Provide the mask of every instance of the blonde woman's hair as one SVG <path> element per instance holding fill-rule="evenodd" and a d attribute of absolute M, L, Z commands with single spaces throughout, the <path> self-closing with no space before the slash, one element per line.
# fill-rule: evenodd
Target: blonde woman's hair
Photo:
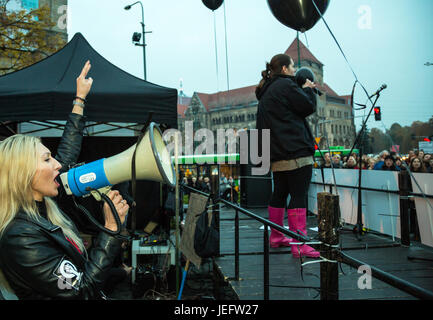
<path fill-rule="evenodd" d="M 6 139 L 0 143 L 0 237 L 19 211 L 21 210 L 37 221 L 40 217 L 36 203 L 33 196 L 32 181 L 36 172 L 39 158 L 38 147 L 41 143 L 40 139 L 36 137 L 17 134 Z M 82 239 L 73 230 L 73 225 L 71 221 L 65 217 L 56 204 L 50 197 L 44 197 L 47 210 L 47 218 L 53 224 L 59 226 L 62 230 L 65 236 L 74 241 L 83 253 L 85 249 Z"/>

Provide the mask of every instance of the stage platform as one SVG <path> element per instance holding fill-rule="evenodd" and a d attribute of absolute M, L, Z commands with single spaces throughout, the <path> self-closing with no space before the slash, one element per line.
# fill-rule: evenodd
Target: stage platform
<path fill-rule="evenodd" d="M 240 281 L 233 280 L 235 272 L 234 210 L 223 207 L 220 212 L 220 248 L 221 256 L 214 259 L 214 265 L 211 259 L 205 259 L 199 270 L 191 263 L 183 293 L 182 300 L 212 299 L 221 300 L 264 300 L 263 279 L 263 230 L 260 223 L 239 212 L 240 222 Z M 433 249 L 422 247 L 414 241 L 411 247 L 401 246 L 397 239 L 368 232 L 358 238 L 352 231 L 353 227 L 347 224 L 340 236 L 342 250 L 350 256 L 430 291 L 433 291 Z M 302 272 L 299 259 L 293 259 L 289 248 L 270 248 L 269 300 L 320 300 L 319 288 L 320 284 L 320 267 L 318 263 L 304 266 Z M 339 265 L 339 300 L 416 300 L 418 299 L 381 281 L 372 278 L 371 289 L 358 289 L 358 281 L 362 275 L 356 269 L 344 264 Z M 152 294 L 137 298 L 132 296 L 130 279 L 126 279 L 109 294 L 110 298 L 118 300 L 145 300 L 160 299 L 177 300 L 174 288 L 162 295 Z M 313 215 L 307 217 L 308 228 L 317 227 L 317 218 Z M 258 215 L 267 218 L 267 209 L 247 209 Z M 408 259 L 408 255 L 415 255 L 419 257 L 430 257 L 430 261 Z M 315 236 L 316 232 L 309 229 L 309 236 Z M 314 259 L 307 259 L 304 261 L 314 261 Z"/>
<path fill-rule="evenodd" d="M 223 208 L 220 212 L 220 250 L 221 256 L 215 259 L 218 270 L 235 293 L 236 297 L 241 300 L 263 300 L 263 230 L 260 223 L 239 212 L 240 222 L 240 256 L 239 267 L 241 281 L 235 281 L 235 262 L 234 249 L 235 245 L 234 226 L 234 210 L 229 208 Z M 433 261 L 415 260 L 408 260 L 408 255 L 416 244 L 413 244 L 410 248 L 401 246 L 398 239 L 372 233 L 367 233 L 359 237 L 352 231 L 353 227 L 347 224 L 340 237 L 340 244 L 344 252 L 352 257 L 419 286 L 433 292 Z M 289 248 L 270 248 L 269 287 L 270 300 L 320 300 L 320 295 L 317 289 L 320 285 L 320 267 L 318 263 L 305 265 L 301 270 L 300 260 L 292 257 Z M 356 269 L 344 264 L 340 264 L 339 273 L 339 300 L 373 299 L 384 300 L 416 300 L 416 298 L 372 277 L 371 289 L 358 289 L 358 282 L 362 274 Z M 309 236 L 314 237 L 317 233 L 309 229 L 317 226 L 317 217 L 313 215 L 308 217 L 307 221 Z M 247 209 L 257 215 L 267 218 L 267 209 Z M 421 256 L 423 252 L 431 256 L 432 249 L 427 248 L 420 248 L 416 256 Z M 314 261 L 314 259 L 305 259 L 305 261 Z M 284 224 L 287 225 L 287 217 Z"/>

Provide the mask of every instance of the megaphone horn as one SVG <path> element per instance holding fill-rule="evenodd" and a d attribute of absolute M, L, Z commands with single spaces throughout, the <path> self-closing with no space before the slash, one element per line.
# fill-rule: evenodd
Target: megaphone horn
<path fill-rule="evenodd" d="M 148 127 L 143 138 L 137 143 L 126 150 L 112 157 L 100 159 L 90 163 L 77 167 L 73 168 L 60 176 L 63 185 L 68 195 L 83 196 L 89 194 L 91 190 L 99 189 L 133 179 L 132 178 L 132 160 L 135 150 L 135 165 L 136 179 L 141 180 L 148 180 L 166 183 L 171 187 L 176 186 L 176 177 L 174 168 L 160 129 L 158 125 L 151 121 Z"/>

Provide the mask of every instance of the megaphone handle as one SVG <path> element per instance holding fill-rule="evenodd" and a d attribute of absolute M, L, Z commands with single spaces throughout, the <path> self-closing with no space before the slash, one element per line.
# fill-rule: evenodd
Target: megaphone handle
<path fill-rule="evenodd" d="M 113 203 L 109 197 L 106 194 L 102 193 L 101 196 L 107 203 L 109 206 L 116 221 L 117 227 L 116 235 L 117 234 L 119 234 L 121 229 L 122 224 L 120 220 L 119 215 Z M 107 229 L 104 227 L 105 230 L 109 230 Z"/>
<path fill-rule="evenodd" d="M 86 208 L 76 202 L 74 196 L 72 197 L 75 204 L 77 208 L 79 208 L 96 227 L 102 231 L 107 233 L 113 236 L 116 236 L 120 234 L 121 228 L 121 222 L 116 209 L 110 198 L 104 194 L 100 194 L 102 199 L 107 202 L 108 206 L 109 205 L 117 224 L 117 231 L 113 231 L 104 227 L 90 214 Z"/>

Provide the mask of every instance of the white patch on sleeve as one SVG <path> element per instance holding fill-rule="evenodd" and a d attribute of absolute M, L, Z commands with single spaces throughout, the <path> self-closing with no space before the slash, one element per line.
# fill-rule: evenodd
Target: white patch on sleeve
<path fill-rule="evenodd" d="M 58 286 L 60 290 L 68 289 L 72 289 L 79 290 L 79 286 L 83 275 L 83 273 L 78 271 L 77 267 L 70 261 L 64 258 L 61 261 L 58 266 L 55 270 L 54 274 L 58 279 Z"/>

